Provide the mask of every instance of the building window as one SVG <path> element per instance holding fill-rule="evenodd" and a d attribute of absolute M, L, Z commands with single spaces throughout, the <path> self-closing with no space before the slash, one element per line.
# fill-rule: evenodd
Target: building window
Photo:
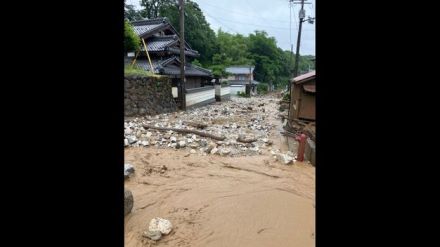
<path fill-rule="evenodd" d="M 245 75 L 236 75 L 235 78 L 237 80 L 241 80 L 242 81 L 247 80 L 247 76 Z"/>

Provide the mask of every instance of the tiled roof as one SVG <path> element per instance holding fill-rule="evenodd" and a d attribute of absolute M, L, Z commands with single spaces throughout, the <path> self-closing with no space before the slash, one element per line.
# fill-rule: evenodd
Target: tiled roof
<path fill-rule="evenodd" d="M 164 28 L 168 28 L 171 29 L 174 34 L 179 38 L 178 33 L 176 29 L 172 26 L 168 19 L 163 17 L 158 17 L 160 18 L 142 20 L 136 21 L 131 22 L 135 32 L 139 37 L 143 37 L 151 35 L 160 30 Z M 186 46 L 191 50 L 191 46 L 185 41 Z"/>
<path fill-rule="evenodd" d="M 194 50 L 186 48 L 184 52 L 186 56 L 187 55 L 197 57 L 200 55 L 196 50 Z M 175 54 L 180 54 L 180 49 L 176 47 L 170 47 L 167 49 Z"/>
<path fill-rule="evenodd" d="M 212 77 L 212 73 L 208 70 L 195 66 L 188 64 L 187 65 L 185 68 L 185 75 L 190 76 L 195 76 Z M 164 67 L 163 70 L 163 74 L 168 75 L 180 75 L 180 67 L 176 65 L 172 64 L 174 65 L 169 65 Z"/>
<path fill-rule="evenodd" d="M 231 66 L 229 67 L 225 68 L 226 72 L 233 74 L 248 74 L 253 73 L 254 67 L 255 66 Z M 251 71 L 248 69 L 251 68 Z"/>
<path fill-rule="evenodd" d="M 174 56 L 164 60 L 154 60 L 156 59 L 151 60 L 154 69 L 154 73 L 158 74 L 171 75 L 180 75 L 180 68 L 178 65 L 172 64 L 175 61 L 180 64 L 180 61 Z M 197 76 L 212 77 L 211 71 L 200 67 L 189 64 L 186 65 L 185 71 L 185 75 L 192 76 Z M 151 71 L 150 66 L 148 60 L 141 59 L 136 60 L 136 65 L 142 68 L 147 71 Z M 131 61 L 127 60 L 126 62 L 127 64 Z"/>
<path fill-rule="evenodd" d="M 173 44 L 178 42 L 177 38 L 179 37 L 175 36 L 165 36 L 163 37 L 154 37 L 146 41 L 148 51 L 151 52 L 164 51 L 166 47 L 168 47 Z M 144 50 L 143 46 L 141 46 L 141 50 Z"/>
<path fill-rule="evenodd" d="M 148 25 L 138 26 L 133 26 L 134 31 L 138 36 L 142 36 L 152 30 L 162 25 L 163 24 L 156 24 L 152 25 Z"/>

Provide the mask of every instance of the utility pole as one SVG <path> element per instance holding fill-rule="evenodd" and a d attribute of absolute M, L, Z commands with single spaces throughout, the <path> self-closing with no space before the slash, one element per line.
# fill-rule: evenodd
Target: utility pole
<path fill-rule="evenodd" d="M 184 51 L 185 47 L 184 30 L 184 0 L 179 0 L 179 8 L 180 36 L 180 63 L 181 61 L 180 68 L 180 93 L 181 97 L 180 97 L 182 101 L 181 104 L 183 110 L 186 110 L 186 92 L 185 65 L 185 56 Z"/>
<path fill-rule="evenodd" d="M 301 0 L 301 9 L 299 13 L 299 17 L 300 21 L 299 23 L 298 34 L 296 50 L 295 59 L 295 63 L 293 73 L 293 77 L 299 76 L 298 75 L 299 58 L 300 42 L 301 38 L 302 24 L 304 21 L 305 16 L 304 5 L 304 0 Z"/>
<path fill-rule="evenodd" d="M 252 66 L 250 66 L 249 69 L 249 93 L 248 97 L 249 96 L 251 95 L 252 83 Z"/>
<path fill-rule="evenodd" d="M 289 82 L 289 88 L 290 98 L 288 117 L 288 125 L 290 128 L 290 122 L 293 118 L 293 109 L 292 104 L 294 104 L 293 100 L 293 91 L 292 93 L 293 86 L 291 85 L 293 82 L 293 78 L 297 77 L 298 75 L 299 59 L 300 41 L 301 39 L 302 23 L 306 21 L 304 20 L 305 16 L 304 4 L 311 4 L 309 3 L 305 3 L 305 0 L 301 0 L 300 5 L 301 3 L 301 8 L 299 14 L 299 23 L 297 41 L 297 42 L 294 67 L 293 72 L 293 76 L 292 81 Z M 297 99 L 298 103 L 297 108 L 299 108 L 301 103 L 301 99 Z M 309 17 L 308 19 L 309 23 L 313 23 L 313 18 Z M 292 3 L 298 3 L 300 2 L 295 2 L 292 0 L 288 0 Z"/>
<path fill-rule="evenodd" d="M 293 61 L 293 51 L 292 36 L 291 32 L 292 32 L 291 28 L 292 18 L 292 12 L 293 0 L 289 0 L 289 36 L 291 47 L 291 52 L 290 61 L 289 72 L 292 72 L 291 67 L 290 67 Z M 289 80 L 288 85 L 288 91 L 290 92 L 291 87 L 291 83 Z M 293 73 L 292 76 L 293 78 Z"/>

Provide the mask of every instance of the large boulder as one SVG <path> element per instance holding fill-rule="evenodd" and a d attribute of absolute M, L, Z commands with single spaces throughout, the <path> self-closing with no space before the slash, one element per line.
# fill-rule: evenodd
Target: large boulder
<path fill-rule="evenodd" d="M 172 225 L 170 221 L 169 220 L 157 217 L 151 220 L 149 224 L 149 231 L 151 232 L 160 231 L 162 235 L 163 234 L 165 235 L 170 233 L 172 229 Z"/>
<path fill-rule="evenodd" d="M 133 175 L 135 171 L 133 165 L 129 164 L 124 164 L 124 178 L 128 178 Z"/>

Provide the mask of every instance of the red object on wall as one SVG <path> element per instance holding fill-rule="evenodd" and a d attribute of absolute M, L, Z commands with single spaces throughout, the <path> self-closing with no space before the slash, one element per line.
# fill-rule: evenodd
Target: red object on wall
<path fill-rule="evenodd" d="M 304 155 L 305 151 L 306 139 L 307 138 L 305 134 L 301 134 L 301 135 L 296 137 L 296 139 L 299 143 L 297 154 L 297 160 L 302 162 L 303 160 L 304 162 Z"/>

